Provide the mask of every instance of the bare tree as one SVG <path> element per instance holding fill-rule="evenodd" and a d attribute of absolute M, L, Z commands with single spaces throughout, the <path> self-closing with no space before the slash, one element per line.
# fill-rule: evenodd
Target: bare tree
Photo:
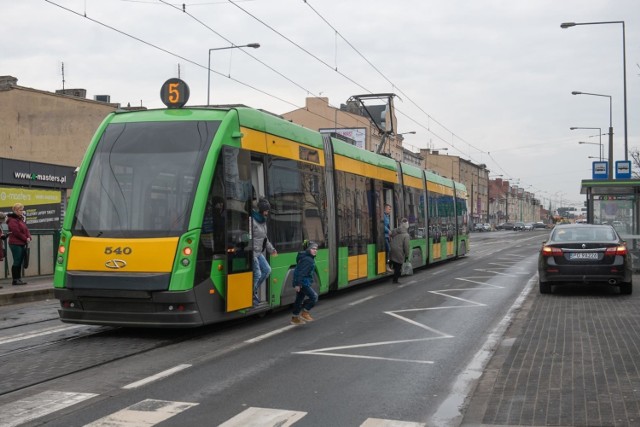
<path fill-rule="evenodd" d="M 633 178 L 640 178 L 640 148 L 635 148 L 629 149 L 629 153 L 630 159 L 632 163 L 632 174 Z"/>

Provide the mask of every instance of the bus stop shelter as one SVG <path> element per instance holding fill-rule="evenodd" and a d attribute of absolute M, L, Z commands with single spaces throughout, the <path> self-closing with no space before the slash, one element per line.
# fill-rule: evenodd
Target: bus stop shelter
<path fill-rule="evenodd" d="M 586 194 L 587 212 L 587 222 L 593 224 L 611 224 L 626 242 L 633 257 L 634 270 L 640 269 L 640 180 L 629 179 L 601 180 L 582 180 L 581 187 L 581 194 Z"/>

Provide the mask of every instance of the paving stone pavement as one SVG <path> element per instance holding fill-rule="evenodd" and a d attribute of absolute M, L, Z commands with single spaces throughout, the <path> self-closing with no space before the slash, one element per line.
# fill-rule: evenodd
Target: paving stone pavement
<path fill-rule="evenodd" d="M 556 288 L 552 294 L 540 295 L 536 287 L 532 290 L 484 372 L 476 388 L 461 425 L 465 427 L 474 426 L 640 426 L 640 290 L 634 295 L 620 295 L 616 289 L 606 286 L 575 286 Z M 635 284 L 640 283 L 640 277 L 634 276 Z"/>

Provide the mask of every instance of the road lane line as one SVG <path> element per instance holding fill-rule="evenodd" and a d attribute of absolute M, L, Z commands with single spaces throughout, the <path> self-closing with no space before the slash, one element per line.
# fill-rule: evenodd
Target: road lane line
<path fill-rule="evenodd" d="M 275 335 L 279 334 L 288 330 L 296 327 L 298 325 L 289 325 L 273 331 L 272 331 L 254 338 L 243 341 L 246 343 L 255 343 L 263 340 Z"/>
<path fill-rule="evenodd" d="M 475 355 L 471 361 L 455 380 L 451 389 L 452 390 L 448 397 L 443 401 L 427 425 L 437 427 L 457 425 L 456 420 L 460 420 L 461 415 L 461 410 L 464 406 L 464 402 L 470 394 L 476 382 L 481 376 L 483 372 L 501 341 L 507 329 L 522 306 L 537 281 L 537 273 L 528 280 L 527 284 L 518 297 L 514 302 L 507 313 L 486 339 L 482 347 Z"/>
<path fill-rule="evenodd" d="M 169 376 L 175 373 L 191 367 L 191 364 L 182 364 L 174 367 L 151 376 L 135 382 L 121 387 L 124 389 L 133 389 L 147 384 L 152 382 Z"/>
<path fill-rule="evenodd" d="M 374 295 L 369 296 L 353 302 L 348 304 L 348 306 L 353 306 L 362 303 L 366 301 L 374 298 L 378 296 L 378 294 L 374 294 Z"/>

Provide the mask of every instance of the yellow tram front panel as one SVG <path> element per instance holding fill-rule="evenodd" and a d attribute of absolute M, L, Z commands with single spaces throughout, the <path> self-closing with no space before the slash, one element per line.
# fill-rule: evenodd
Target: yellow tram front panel
<path fill-rule="evenodd" d="M 72 271 L 134 272 L 149 272 L 168 273 L 172 271 L 179 237 L 160 238 L 126 239 L 94 238 L 73 236 L 69 244 L 67 270 Z"/>

